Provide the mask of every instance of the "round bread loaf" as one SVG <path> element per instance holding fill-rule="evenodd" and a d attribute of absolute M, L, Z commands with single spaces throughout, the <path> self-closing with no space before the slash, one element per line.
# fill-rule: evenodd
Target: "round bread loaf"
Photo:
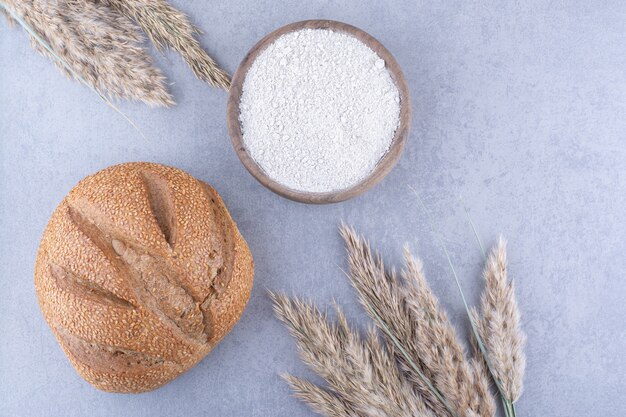
<path fill-rule="evenodd" d="M 54 212 L 43 234 L 35 267 L 35 287 L 42 312 L 68 358 L 80 375 L 97 388 L 113 392 L 142 392 L 154 389 L 170 381 L 196 364 L 227 334 L 242 314 L 250 294 L 253 280 L 253 261 L 249 250 L 217 192 L 208 185 L 177 169 L 151 163 L 127 163 L 107 168 L 84 179 L 69 193 Z"/>

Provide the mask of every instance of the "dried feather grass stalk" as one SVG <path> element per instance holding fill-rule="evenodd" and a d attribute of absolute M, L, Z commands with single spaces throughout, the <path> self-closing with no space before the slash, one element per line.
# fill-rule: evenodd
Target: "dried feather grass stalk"
<path fill-rule="evenodd" d="M 289 375 L 285 377 L 297 396 L 319 413 L 329 416 L 424 416 L 493 417 L 496 409 L 490 387 L 490 373 L 477 345 L 473 343 L 475 358 L 468 359 L 452 325 L 426 282 L 420 261 L 405 250 L 405 265 L 399 281 L 394 272 L 387 271 L 379 255 L 373 254 L 368 243 L 345 225 L 340 231 L 346 243 L 350 268 L 349 277 L 359 296 L 360 302 L 379 328 L 385 342 L 381 343 L 379 337 L 372 329 L 365 338 L 350 328 L 341 310 L 337 307 L 337 322 L 332 324 L 313 304 L 271 293 L 276 314 L 288 326 L 298 345 L 303 361 L 329 383 L 329 390 Z M 498 377 L 519 396 L 523 374 L 523 338 L 519 329 L 519 318 L 512 287 L 506 283 L 504 248 L 503 243 L 490 255 L 485 271 L 487 286 L 482 304 L 486 314 L 481 318 L 474 309 L 472 315 L 488 348 L 489 358 L 501 372 Z M 503 320 L 492 317 L 499 314 Z M 509 346 L 494 346 L 498 343 Z"/>
<path fill-rule="evenodd" d="M 501 237 L 497 246 L 489 253 L 483 273 L 486 287 L 481 299 L 481 316 L 474 310 L 473 315 L 478 326 L 479 334 L 488 353 L 491 369 L 499 382 L 506 399 L 512 403 L 518 400 L 522 393 L 525 367 L 525 356 L 523 352 L 526 337 L 520 327 L 520 315 L 514 292 L 514 283 L 507 280 L 506 246 L 504 241 Z"/>
<path fill-rule="evenodd" d="M 151 105 L 172 105 L 173 101 L 165 87 L 165 78 L 159 70 L 152 66 L 151 58 L 142 46 L 143 39 L 140 33 L 128 18 L 100 3 L 81 0 L 48 1 L 44 0 L 4 0 L 6 5 L 22 18 L 48 45 L 51 49 L 91 86 L 100 93 L 127 99 L 136 99 Z M 54 58 L 40 43 L 31 38 L 32 46 L 46 57 Z M 53 59 L 59 68 L 71 78 L 75 78 L 62 63 Z"/>
<path fill-rule="evenodd" d="M 407 355 L 398 352 L 397 359 L 410 382 L 414 384 L 425 401 L 437 416 L 450 416 L 450 406 L 446 406 L 433 392 L 426 382 L 434 380 L 432 372 L 419 353 L 418 338 L 412 314 L 408 305 L 405 301 L 405 295 L 394 273 L 387 273 L 380 257 L 373 257 L 368 245 L 363 241 L 350 229 L 342 226 L 341 233 L 346 243 L 350 268 L 349 279 L 359 294 L 360 301 L 364 308 L 378 326 L 386 325 L 382 332 L 390 332 L 389 336 L 402 343 Z"/>
<path fill-rule="evenodd" d="M 283 295 L 270 293 L 274 303 L 274 308 L 278 318 L 288 326 L 298 345 L 303 361 L 327 381 L 333 392 L 324 391 L 327 395 L 320 395 L 322 389 L 312 390 L 310 385 L 296 384 L 296 394 L 306 400 L 313 397 L 315 409 L 330 416 L 339 415 L 352 415 L 378 417 L 392 416 L 405 417 L 415 416 L 434 417 L 419 395 L 414 391 L 410 383 L 403 378 L 391 355 L 380 343 L 376 334 L 371 330 L 365 340 L 349 327 L 341 311 L 337 309 L 338 323 L 333 324 L 313 305 L 298 299 L 290 299 Z M 293 382 L 292 376 L 287 380 Z"/>
<path fill-rule="evenodd" d="M 398 284 L 392 274 L 387 274 L 379 255 L 373 256 L 369 244 L 348 227 L 342 227 L 341 233 L 346 243 L 350 268 L 350 280 L 358 292 L 361 301 L 377 324 L 381 321 L 407 349 L 410 356 L 419 359 L 424 374 L 445 400 L 447 407 L 442 407 L 441 400 L 435 402 L 431 397 L 430 392 L 419 376 L 415 374 L 404 356 L 397 357 L 409 377 L 439 416 L 452 413 L 460 417 L 471 411 L 478 416 L 492 416 L 495 408 L 491 397 L 478 398 L 473 394 L 477 391 L 476 384 L 488 387 L 488 381 L 475 380 L 476 375 L 472 373 L 469 362 L 465 358 L 465 353 L 447 316 L 438 306 L 438 302 L 428 286 L 422 272 L 421 263 L 405 251 L 405 268 L 402 272 L 405 286 Z M 368 305 L 377 313 L 374 317 Z"/>
<path fill-rule="evenodd" d="M 106 3 L 110 4 L 119 10 L 125 15 L 134 19 L 142 28 L 158 49 L 162 50 L 169 47 L 178 52 L 183 58 L 198 78 L 214 86 L 227 90 L 230 86 L 230 76 L 222 70 L 201 46 L 194 36 L 199 32 L 190 22 L 186 15 L 174 8 L 164 0 L 102 0 Z"/>
<path fill-rule="evenodd" d="M 288 383 L 294 392 L 295 396 L 310 405 L 312 409 L 318 413 L 331 417 L 358 417 L 358 414 L 339 396 L 310 382 L 293 376 L 288 374 L 282 376 Z"/>
<path fill-rule="evenodd" d="M 455 330 L 444 311 L 440 307 L 437 299 L 430 289 L 423 274 L 421 261 L 415 258 L 405 248 L 405 268 L 402 274 L 405 281 L 405 300 L 413 316 L 413 324 L 417 334 L 417 353 L 432 371 L 434 384 L 451 404 L 455 405 L 457 415 L 463 415 L 471 410 L 475 416 L 492 416 L 495 411 L 495 405 L 492 397 L 481 393 L 488 392 L 489 380 L 484 373 L 477 372 L 472 363 L 467 361 L 463 347 L 459 341 Z"/>
<path fill-rule="evenodd" d="M 194 37 L 197 32 L 189 22 L 186 16 L 162 0 L 141 1 L 137 0 L 1 0 L 0 4 L 5 6 L 22 19 L 51 50 L 49 51 L 31 36 L 32 45 L 36 50 L 54 60 L 58 67 L 71 78 L 79 78 L 101 95 L 141 101 L 149 105 L 170 106 L 175 102 L 166 87 L 166 79 L 160 70 L 154 66 L 151 58 L 144 46 L 145 40 L 137 25 L 144 30 L 159 49 L 170 47 L 180 53 L 198 77 L 212 85 L 227 89 L 230 83 L 228 75 L 209 57 Z M 10 24 L 14 19 L 8 18 Z"/>

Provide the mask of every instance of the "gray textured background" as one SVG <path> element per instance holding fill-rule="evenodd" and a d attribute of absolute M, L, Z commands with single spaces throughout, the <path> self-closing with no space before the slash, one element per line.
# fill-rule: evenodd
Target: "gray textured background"
<path fill-rule="evenodd" d="M 467 331 L 460 300 L 442 255 L 407 185 L 417 188 L 435 214 L 435 223 L 451 251 L 470 299 L 475 301 L 481 288 L 481 259 L 458 197 L 462 195 L 484 240 L 491 245 L 501 232 L 509 240 L 510 272 L 515 279 L 528 341 L 528 366 L 525 392 L 518 405 L 519 416 L 620 416 L 625 414 L 626 280 L 626 6 L 623 1 L 536 2 L 416 1 L 385 3 L 378 0 L 351 2 L 290 1 L 279 5 L 275 1 L 191 2 L 175 1 L 205 32 L 201 40 L 228 71 L 234 71 L 248 49 L 267 32 L 290 22 L 310 18 L 330 18 L 351 23 L 373 34 L 394 54 L 408 78 L 414 106 L 412 134 L 397 168 L 377 187 L 359 198 L 332 206 L 309 206 L 287 201 L 262 188 L 244 169 L 230 146 L 225 123 L 226 92 L 211 89 L 195 79 L 177 55 L 155 56 L 168 76 L 179 105 L 172 109 L 153 109 L 127 102 L 120 106 L 145 132 L 145 140 L 86 88 L 65 78 L 45 59 L 33 53 L 23 32 L 0 22 L 0 276 L 0 416 L 306 416 L 311 412 L 291 396 L 278 374 L 286 370 L 307 378 L 311 374 L 299 363 L 293 341 L 272 315 L 265 288 L 296 293 L 329 306 L 333 297 L 346 307 L 349 317 L 364 326 L 367 322 L 339 268 L 345 262 L 336 227 L 342 218 L 377 243 L 389 261 L 398 264 L 403 243 L 408 242 L 424 259 L 426 271 L 437 294 L 464 335 Z M 110 164 L 139 159 L 175 165 L 216 186 L 252 249 L 256 262 L 256 282 L 248 308 L 233 332 L 199 365 L 162 389 L 143 395 L 111 395 L 94 390 L 76 374 L 64 356 L 39 312 L 33 286 L 33 264 L 41 233 L 52 210 L 78 180 Z"/>

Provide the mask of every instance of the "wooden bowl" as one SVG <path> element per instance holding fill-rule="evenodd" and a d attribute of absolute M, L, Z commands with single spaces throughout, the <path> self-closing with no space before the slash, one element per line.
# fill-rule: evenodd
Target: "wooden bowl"
<path fill-rule="evenodd" d="M 397 62 L 388 50 L 374 38 L 360 29 L 344 23 L 328 20 L 307 20 L 286 25 L 272 32 L 259 41 L 247 54 L 234 74 L 229 92 L 227 108 L 227 120 L 229 132 L 233 146 L 239 158 L 248 171 L 263 185 L 278 194 L 289 199 L 305 203 L 323 204 L 343 201 L 361 194 L 371 188 L 385 177 L 397 162 L 404 147 L 408 134 L 411 116 L 411 108 L 407 84 L 403 74 Z M 287 33 L 307 28 L 314 29 L 327 29 L 347 34 L 356 38 L 373 50 L 377 55 L 385 61 L 386 67 L 398 89 L 400 97 L 400 110 L 399 125 L 389 148 L 372 172 L 368 176 L 352 187 L 336 191 L 319 193 L 298 191 L 287 187 L 270 178 L 250 155 L 245 145 L 239 118 L 240 100 L 246 75 L 253 62 L 263 50 L 281 36 Z"/>

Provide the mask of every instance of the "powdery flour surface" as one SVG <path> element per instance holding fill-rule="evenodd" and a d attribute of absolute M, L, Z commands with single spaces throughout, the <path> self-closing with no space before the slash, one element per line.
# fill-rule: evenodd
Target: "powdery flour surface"
<path fill-rule="evenodd" d="M 382 59 L 362 42 L 347 34 L 320 29 L 305 29 L 283 35 L 264 50 L 250 67 L 244 82 L 240 106 L 240 119 L 245 147 L 270 178 L 294 190 L 309 192 L 328 192 L 349 188 L 368 176 L 389 148 L 399 123 L 400 105 L 399 93 Z"/>

